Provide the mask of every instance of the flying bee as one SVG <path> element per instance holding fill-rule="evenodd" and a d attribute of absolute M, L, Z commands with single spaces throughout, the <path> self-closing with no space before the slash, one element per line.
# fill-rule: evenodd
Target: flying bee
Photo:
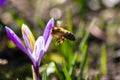
<path fill-rule="evenodd" d="M 69 32 L 71 31 L 66 30 L 59 25 L 61 24 L 57 24 L 57 26 L 54 26 L 51 30 L 51 35 L 55 38 L 57 38 L 57 43 L 58 45 L 63 43 L 66 39 L 73 41 L 75 41 L 75 35 L 74 37 L 73 33 Z"/>

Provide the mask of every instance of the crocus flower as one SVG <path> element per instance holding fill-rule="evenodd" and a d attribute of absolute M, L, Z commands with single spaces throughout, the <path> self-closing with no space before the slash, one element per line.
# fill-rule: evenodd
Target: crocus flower
<path fill-rule="evenodd" d="M 46 26 L 45 30 L 44 31 L 43 36 L 39 36 L 37 40 L 35 41 L 34 37 L 30 30 L 27 26 L 28 25 L 23 24 L 21 30 L 22 30 L 22 34 L 24 41 L 26 45 L 26 46 L 24 45 L 20 39 L 10 28 L 6 26 L 5 29 L 6 27 L 6 32 L 8 36 L 16 46 L 22 50 L 30 59 L 32 62 L 33 68 L 37 78 L 39 80 L 39 73 L 38 71 L 41 60 L 43 56 L 46 52 L 50 43 L 51 43 L 52 37 L 52 35 L 50 33 L 51 29 L 54 25 L 54 19 L 52 19 L 54 18 L 50 19 Z"/>
<path fill-rule="evenodd" d="M 4 6 L 8 1 L 9 0 L 0 0 L 0 7 Z"/>

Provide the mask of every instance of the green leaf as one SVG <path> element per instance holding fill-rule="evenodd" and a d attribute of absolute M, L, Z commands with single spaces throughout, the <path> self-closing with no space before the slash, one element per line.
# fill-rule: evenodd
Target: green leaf
<path fill-rule="evenodd" d="M 80 73 L 78 79 L 78 80 L 82 80 L 83 73 L 87 59 L 87 45 L 85 45 L 83 51 L 83 56 L 82 61 L 80 65 Z"/>
<path fill-rule="evenodd" d="M 68 72 L 64 62 L 62 62 L 62 66 L 63 72 L 66 78 L 66 80 L 72 80 L 70 76 L 69 72 Z"/>
<path fill-rule="evenodd" d="M 76 40 L 80 39 L 84 36 L 85 32 L 85 27 L 84 29 L 85 25 L 85 23 L 82 19 L 78 26 L 77 30 L 75 34 Z"/>
<path fill-rule="evenodd" d="M 47 80 L 47 77 L 46 70 L 45 70 L 42 76 L 42 80 Z"/>
<path fill-rule="evenodd" d="M 42 28 L 45 28 L 45 24 L 40 17 L 37 17 L 37 21 Z"/>
<path fill-rule="evenodd" d="M 47 71 L 46 71 L 48 67 L 48 64 L 45 65 L 41 67 L 45 68 L 44 69 L 44 71 L 42 76 L 42 80 L 48 80 Z"/>
<path fill-rule="evenodd" d="M 17 17 L 16 20 L 17 25 L 20 27 L 21 27 L 23 23 L 26 24 L 28 23 L 23 19 L 19 17 Z"/>
<path fill-rule="evenodd" d="M 70 76 L 71 75 L 73 71 L 73 69 L 75 65 L 76 60 L 78 55 L 79 54 L 75 53 L 73 58 L 72 61 L 69 71 Z"/>
<path fill-rule="evenodd" d="M 60 80 L 64 80 L 63 74 L 61 72 L 59 68 L 55 62 L 54 61 L 55 65 L 55 69 L 56 73 Z"/>
<path fill-rule="evenodd" d="M 106 47 L 107 46 L 103 45 L 102 46 L 101 59 L 101 71 L 104 76 L 107 74 L 107 62 L 106 57 L 107 59 L 106 54 L 107 54 L 106 51 Z"/>
<path fill-rule="evenodd" d="M 87 0 L 74 0 L 79 7 L 78 9 L 80 16 L 80 18 L 83 18 L 87 10 Z"/>
<path fill-rule="evenodd" d="M 96 21 L 96 19 L 95 19 L 90 23 L 90 27 L 89 25 L 88 30 L 85 35 L 82 41 L 81 42 L 80 47 L 79 45 L 80 49 L 80 50 L 84 50 L 83 49 L 86 43 L 90 33 L 90 31 L 94 25 Z"/>
<path fill-rule="evenodd" d="M 75 42 L 73 42 L 66 40 L 64 43 L 58 46 L 58 50 L 59 50 L 64 60 L 68 63 L 67 68 L 70 68 L 72 61 L 72 60 L 74 56 L 74 52 Z"/>
<path fill-rule="evenodd" d="M 67 25 L 68 25 L 67 29 L 72 32 L 72 26 L 73 28 L 72 23 L 72 13 L 71 8 L 68 8 L 67 11 Z"/>
<path fill-rule="evenodd" d="M 95 80 L 100 80 L 100 77 L 98 73 L 95 75 Z"/>

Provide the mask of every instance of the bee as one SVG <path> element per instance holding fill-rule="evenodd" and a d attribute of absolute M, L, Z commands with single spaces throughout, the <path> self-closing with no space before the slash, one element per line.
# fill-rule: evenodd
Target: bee
<path fill-rule="evenodd" d="M 51 30 L 51 35 L 55 38 L 57 38 L 57 43 L 58 45 L 63 43 L 66 39 L 73 41 L 75 41 L 75 35 L 74 37 L 73 33 L 69 32 L 71 31 L 66 30 L 59 25 L 61 24 L 57 24 L 57 26 L 54 26 Z"/>

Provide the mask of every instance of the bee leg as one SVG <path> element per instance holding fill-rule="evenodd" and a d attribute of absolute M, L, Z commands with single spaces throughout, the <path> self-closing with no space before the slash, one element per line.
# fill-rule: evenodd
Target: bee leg
<path fill-rule="evenodd" d="M 60 45 L 60 39 L 57 39 L 56 45 Z"/>
<path fill-rule="evenodd" d="M 65 41 L 61 38 L 57 40 L 57 45 L 59 45 L 63 43 Z"/>
<path fill-rule="evenodd" d="M 67 39 L 64 37 L 60 38 L 64 41 L 63 42 Z"/>
<path fill-rule="evenodd" d="M 65 37 L 61 37 L 59 40 L 59 44 L 63 44 L 65 40 Z"/>

